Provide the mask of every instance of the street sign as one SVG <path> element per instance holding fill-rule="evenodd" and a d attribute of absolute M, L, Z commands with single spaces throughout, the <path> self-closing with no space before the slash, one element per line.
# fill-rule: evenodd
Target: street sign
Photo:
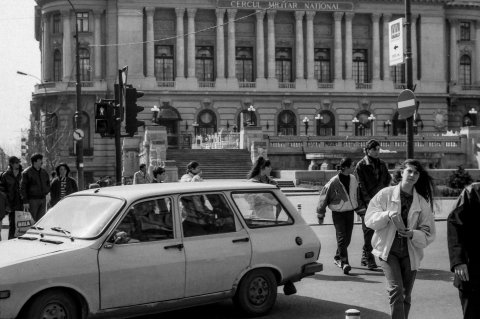
<path fill-rule="evenodd" d="M 401 119 L 406 119 L 414 115 L 414 114 L 416 110 L 416 98 L 414 93 L 410 90 L 406 89 L 401 92 L 397 100 L 398 110 L 399 115 Z"/>
<path fill-rule="evenodd" d="M 389 23 L 388 25 L 389 55 L 389 65 L 392 66 L 402 63 L 404 63 L 403 35 L 403 18 L 400 18 Z"/>
<path fill-rule="evenodd" d="M 73 138 L 77 141 L 82 140 L 84 136 L 84 134 L 83 130 L 79 129 L 76 129 L 73 133 Z"/>

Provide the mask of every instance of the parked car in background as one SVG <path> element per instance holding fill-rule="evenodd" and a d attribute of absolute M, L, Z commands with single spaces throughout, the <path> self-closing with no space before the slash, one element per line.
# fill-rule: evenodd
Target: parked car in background
<path fill-rule="evenodd" d="M 295 293 L 294 282 L 322 270 L 322 264 L 318 263 L 321 243 L 290 202 L 277 187 L 258 183 L 223 181 L 219 182 L 151 184 L 92 189 L 73 194 L 63 199 L 55 206 L 24 235 L 16 239 L 0 242 L 0 318 L 53 318 L 126 317 L 159 312 L 215 302 L 227 298 L 233 298 L 235 304 L 249 316 L 256 316 L 268 313 L 275 304 L 278 286 L 284 285 L 285 294 Z"/>

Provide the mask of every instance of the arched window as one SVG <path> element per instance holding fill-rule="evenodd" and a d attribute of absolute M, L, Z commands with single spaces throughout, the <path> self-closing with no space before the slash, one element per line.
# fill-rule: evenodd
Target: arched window
<path fill-rule="evenodd" d="M 332 112 L 324 110 L 326 111 L 320 111 L 320 119 L 316 119 L 317 127 L 316 132 L 317 136 L 334 136 L 335 134 L 335 118 Z"/>
<path fill-rule="evenodd" d="M 254 82 L 253 75 L 253 47 L 236 47 L 236 75 L 239 82 Z"/>
<path fill-rule="evenodd" d="M 277 134 L 280 135 L 296 135 L 297 133 L 297 129 L 296 118 L 295 114 L 291 111 L 287 110 L 283 110 L 278 116 L 278 125 Z"/>
<path fill-rule="evenodd" d="M 86 156 L 92 156 L 93 154 L 93 150 L 91 146 L 90 131 L 90 122 L 89 115 L 84 111 L 82 111 L 80 117 L 81 115 L 81 118 L 79 128 L 84 132 L 84 136 L 82 140 L 83 142 L 83 155 Z M 76 123 L 75 116 L 73 116 L 73 125 L 74 129 L 76 127 Z"/>
<path fill-rule="evenodd" d="M 91 77 L 90 76 L 91 67 L 90 66 L 90 53 L 88 49 L 82 48 L 80 49 L 79 50 L 79 54 L 80 60 L 79 58 L 80 66 L 80 80 L 83 81 L 90 81 Z"/>
<path fill-rule="evenodd" d="M 359 121 L 354 123 L 355 125 L 354 130 L 355 128 L 355 136 L 371 136 L 373 135 L 373 131 L 372 129 L 373 125 L 372 121 L 369 120 L 369 116 L 372 114 L 368 111 L 361 111 L 356 115 L 356 119 Z"/>
<path fill-rule="evenodd" d="M 159 45 L 155 47 L 155 68 L 154 70 L 157 81 L 174 81 L 174 63 L 173 50 L 173 46 L 163 45 Z"/>
<path fill-rule="evenodd" d="M 199 113 L 199 114 L 197 118 L 198 128 L 198 132 L 197 130 L 196 135 L 203 135 L 201 136 L 209 135 L 213 134 L 217 132 L 217 121 L 216 116 L 214 112 L 210 110 L 204 110 Z"/>
<path fill-rule="evenodd" d="M 393 127 L 393 134 L 394 136 L 401 135 L 405 135 L 406 133 L 406 120 L 404 119 L 399 119 L 399 114 L 397 111 L 394 115 L 392 123 Z"/>
<path fill-rule="evenodd" d="M 250 112 L 247 110 L 243 110 L 238 114 L 237 121 L 237 127 L 240 132 L 241 126 L 241 116 L 243 113 L 243 126 L 251 125 L 256 126 L 257 126 L 257 118 L 255 112 Z"/>
<path fill-rule="evenodd" d="M 463 55 L 460 59 L 460 68 L 459 81 L 461 85 L 471 85 L 471 58 L 467 55 Z"/>
<path fill-rule="evenodd" d="M 275 60 L 276 62 L 276 77 L 279 82 L 292 82 L 292 48 L 276 48 Z"/>
<path fill-rule="evenodd" d="M 369 80 L 368 73 L 368 67 L 367 50 L 365 49 L 354 49 L 353 52 L 353 69 L 352 67 L 353 76 L 355 83 L 369 83 L 368 78 Z"/>
<path fill-rule="evenodd" d="M 214 81 L 214 66 L 213 51 L 213 47 L 209 46 L 200 46 L 196 48 L 196 76 L 199 81 Z"/>
<path fill-rule="evenodd" d="M 62 55 L 60 51 L 58 49 L 54 51 L 53 60 L 53 80 L 54 82 L 58 82 L 62 81 Z"/>
<path fill-rule="evenodd" d="M 327 83 L 331 82 L 330 69 L 330 49 L 326 48 L 316 48 L 315 51 L 315 55 L 314 60 L 315 58 L 314 70 L 315 78 L 319 82 L 323 83 Z"/>

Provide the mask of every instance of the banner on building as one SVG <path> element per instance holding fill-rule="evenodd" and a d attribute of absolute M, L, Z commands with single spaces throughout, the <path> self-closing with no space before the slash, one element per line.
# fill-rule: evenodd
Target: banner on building
<path fill-rule="evenodd" d="M 404 59 L 403 26 L 403 17 L 388 23 L 388 29 L 389 51 L 389 65 L 394 66 L 401 63 L 404 63 Z"/>

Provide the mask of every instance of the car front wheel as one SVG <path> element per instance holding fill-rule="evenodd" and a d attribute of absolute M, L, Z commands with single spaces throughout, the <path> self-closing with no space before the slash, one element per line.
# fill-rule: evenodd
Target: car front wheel
<path fill-rule="evenodd" d="M 277 283 L 274 275 L 269 269 L 259 269 L 249 272 L 241 281 L 239 287 L 234 298 L 234 303 L 244 312 L 248 315 L 253 317 L 267 314 L 275 304 L 277 293 Z"/>
<path fill-rule="evenodd" d="M 57 290 L 53 291 L 50 291 L 43 293 L 36 297 L 25 311 L 21 318 L 36 319 L 79 319 L 78 308 L 75 302 L 68 293 Z"/>

